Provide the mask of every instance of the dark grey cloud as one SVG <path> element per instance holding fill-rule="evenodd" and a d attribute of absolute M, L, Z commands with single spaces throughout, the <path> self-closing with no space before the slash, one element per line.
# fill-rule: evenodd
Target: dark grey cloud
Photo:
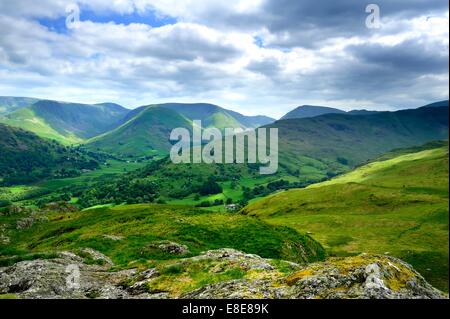
<path fill-rule="evenodd" d="M 314 46 L 320 46 L 322 42 L 330 38 L 359 36 L 364 35 L 369 36 L 374 33 L 374 29 L 368 29 L 365 22 L 368 15 L 364 9 L 370 2 L 358 0 L 338 1 L 326 1 L 308 0 L 304 1 L 288 0 L 269 0 L 265 7 L 265 12 L 272 12 L 268 17 L 265 25 L 270 32 L 278 36 L 272 41 L 272 45 L 286 46 L 290 47 L 299 46 L 309 47 Z M 424 15 L 432 15 L 448 8 L 447 2 L 442 0 L 431 0 L 427 1 L 415 0 L 383 0 L 374 2 L 380 7 L 381 21 L 388 19 L 406 19 Z"/>
<path fill-rule="evenodd" d="M 435 42 L 421 41 L 421 39 L 414 39 L 405 41 L 396 45 L 390 46 L 378 44 L 365 44 L 354 46 L 350 46 L 347 51 L 359 60 L 361 64 L 380 69 L 377 73 L 383 77 L 390 73 L 394 76 L 413 76 L 429 74 L 444 74 L 448 72 L 448 46 Z"/>
<path fill-rule="evenodd" d="M 352 107 L 411 107 L 448 97 L 448 30 L 441 27 L 448 23 L 448 3 L 442 0 L 417 1 L 380 0 L 375 2 L 381 7 L 382 29 L 372 30 L 366 28 L 366 5 L 372 1 L 343 0 L 335 1 L 287 0 L 240 1 L 218 0 L 130 0 L 112 3 L 107 0 L 73 0 L 79 3 L 90 3 L 93 11 L 100 13 L 117 4 L 116 14 L 135 8 L 136 3 L 159 3 L 167 9 L 162 13 L 177 18 L 177 23 L 160 27 L 138 24 L 130 24 L 83 22 L 78 29 L 59 33 L 40 24 L 36 17 L 62 17 L 67 0 L 43 0 L 41 7 L 33 8 L 28 0 L 0 1 L 0 94 L 5 95 L 34 95 L 45 98 L 66 99 L 83 102 L 94 98 L 99 102 L 107 100 L 125 104 L 131 99 L 139 100 L 134 106 L 162 101 L 206 101 L 225 105 L 234 104 L 237 111 L 255 113 L 265 112 L 275 117 L 300 104 L 319 104 L 342 107 L 352 102 Z M 264 45 L 253 43 L 258 36 Z M 235 5 L 243 1 L 243 6 Z"/>
<path fill-rule="evenodd" d="M 374 31 L 366 27 L 365 22 L 368 15 L 365 10 L 368 4 L 373 3 L 379 5 L 382 20 L 392 19 L 396 20 L 409 19 L 420 16 L 432 16 L 437 13 L 441 13 L 448 10 L 448 2 L 444 0 L 384 0 L 372 1 L 350 0 L 343 1 L 313 0 L 265 0 L 260 8 L 251 13 L 231 11 L 224 11 L 222 6 L 213 6 L 208 10 L 204 11 L 193 20 L 216 27 L 233 28 L 244 30 L 251 30 L 266 29 L 272 36 L 269 45 L 284 47 L 319 47 L 323 41 L 338 37 L 348 37 L 365 35 L 370 36 Z"/>
<path fill-rule="evenodd" d="M 278 59 L 272 57 L 261 60 L 251 62 L 247 65 L 247 69 L 250 71 L 256 72 L 260 74 L 264 75 L 270 78 L 272 78 L 278 75 L 278 73 L 282 71 L 282 68 Z"/>

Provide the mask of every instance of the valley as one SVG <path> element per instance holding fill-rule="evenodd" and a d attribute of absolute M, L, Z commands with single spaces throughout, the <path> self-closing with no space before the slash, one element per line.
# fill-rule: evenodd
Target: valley
<path fill-rule="evenodd" d="M 448 157 L 448 145 L 442 147 L 396 156 L 390 159 L 372 162 L 353 171 L 325 182 L 312 185 L 303 189 L 285 191 L 268 197 L 248 206 L 243 210 L 243 214 L 257 217 L 271 224 L 288 226 L 310 235 L 323 244 L 330 254 L 336 256 L 356 255 L 364 252 L 390 255 L 398 257 L 410 263 L 438 288 L 448 291 L 448 245 L 441 245 L 448 242 Z"/>
<path fill-rule="evenodd" d="M 300 107 L 279 121 L 263 116 L 247 116 L 210 104 L 156 104 L 129 110 L 112 103 L 82 104 L 20 98 L 4 98 L 0 118 L 0 297 L 37 297 L 32 293 L 54 297 L 51 287 L 55 282 L 34 280 L 30 287 L 22 276 L 37 276 L 30 269 L 37 265 L 43 269 L 58 269 L 57 282 L 64 280 L 62 265 L 76 264 L 92 282 L 82 285 L 79 291 L 61 291 L 62 296 L 81 298 L 117 297 L 134 298 L 222 298 L 230 295 L 245 299 L 252 296 L 248 291 L 257 291 L 257 298 L 323 298 L 340 297 L 383 298 L 424 296 L 439 298 L 444 295 L 426 283 L 448 293 L 448 100 L 419 108 L 392 112 L 351 111 L 346 112 L 324 107 Z M 260 175 L 259 164 L 174 164 L 167 155 L 172 143 L 168 140 L 171 130 L 178 127 L 192 129 L 193 121 L 200 119 L 206 127 L 251 129 L 259 127 L 279 129 L 279 171 L 272 175 Z M 368 269 L 380 267 L 381 290 L 370 290 L 366 284 L 353 280 L 349 274 L 371 278 Z M 316 291 L 307 294 L 303 287 L 321 276 L 325 279 Z M 340 275 L 336 282 L 329 281 L 337 271 Z M 9 282 L 19 282 L 12 286 L 5 285 L 7 275 Z"/>

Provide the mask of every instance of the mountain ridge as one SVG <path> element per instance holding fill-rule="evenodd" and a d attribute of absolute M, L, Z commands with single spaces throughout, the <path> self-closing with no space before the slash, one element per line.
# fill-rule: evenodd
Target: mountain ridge
<path fill-rule="evenodd" d="M 61 102 L 50 100 L 39 100 L 29 106 L 20 108 L 13 112 L 0 117 L 0 122 L 13 126 L 22 128 L 33 132 L 43 137 L 57 140 L 62 143 L 67 145 L 80 143 L 86 139 L 100 134 L 113 128 L 129 111 L 122 106 L 115 104 L 108 103 L 98 104 L 86 104 L 65 102 Z"/>

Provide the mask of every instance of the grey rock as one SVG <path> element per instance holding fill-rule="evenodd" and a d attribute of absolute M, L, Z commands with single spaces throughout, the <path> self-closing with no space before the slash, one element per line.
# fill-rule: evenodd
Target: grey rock
<path fill-rule="evenodd" d="M 283 280 L 275 280 L 271 279 L 259 280 L 240 279 L 209 285 L 183 295 L 182 298 L 205 299 L 237 299 L 270 298 L 295 299 L 414 299 L 422 298 L 427 299 L 436 299 L 447 298 L 444 294 L 428 284 L 422 276 L 413 270 L 411 266 L 397 259 L 387 256 L 381 256 L 361 255 L 361 256 L 339 259 L 308 265 L 299 271 L 292 274 Z M 226 251 L 227 256 L 239 256 L 238 252 Z M 222 254 L 218 251 L 206 253 L 207 256 Z"/>
<path fill-rule="evenodd" d="M 153 298 L 157 298 L 162 296 L 153 296 L 147 293 L 143 294 L 130 294 L 126 287 L 123 286 L 122 282 L 128 280 L 137 274 L 136 270 L 126 270 L 115 272 L 109 272 L 104 267 L 93 265 L 87 265 L 83 263 L 81 258 L 69 252 L 62 252 L 58 258 L 46 260 L 41 259 L 19 262 L 12 266 L 0 268 L 0 294 L 16 294 L 16 297 L 30 299 L 87 299 L 91 298 L 108 299 L 114 299 Z"/>
<path fill-rule="evenodd" d="M 313 299 L 345 299 L 349 298 L 366 299 L 412 299 L 423 298 L 430 299 L 448 297 L 433 287 L 409 265 L 400 260 L 387 256 L 365 255 L 343 258 L 330 258 L 324 262 L 305 265 L 285 264 L 293 267 L 289 275 L 279 271 L 273 261 L 232 249 L 219 249 L 205 252 L 199 256 L 178 259 L 180 264 L 195 266 L 197 262 L 201 265 L 213 265 L 211 272 L 221 272 L 236 266 L 250 275 L 241 279 L 224 281 L 202 287 L 175 297 L 194 299 Z M 147 285 L 161 276 L 157 269 L 151 268 L 141 271 L 134 269 L 127 269 L 119 271 L 110 271 L 108 267 L 85 264 L 81 257 L 71 252 L 60 252 L 58 258 L 44 260 L 40 259 L 19 262 L 9 267 L 0 268 L 0 294 L 15 294 L 20 298 L 105 298 L 119 299 L 124 298 L 153 299 L 174 297 L 167 292 L 151 292 Z M 94 250 L 86 250 L 94 257 L 109 261 L 108 257 Z"/>
<path fill-rule="evenodd" d="M 122 236 L 112 235 L 103 235 L 102 237 L 106 239 L 108 239 L 114 241 L 118 241 L 123 239 L 123 237 Z"/>
<path fill-rule="evenodd" d="M 107 265 L 111 266 L 114 265 L 113 261 L 108 257 L 101 253 L 91 248 L 82 248 L 81 251 L 82 252 L 89 255 L 91 258 L 97 261 L 100 261 Z"/>
<path fill-rule="evenodd" d="M 182 255 L 190 253 L 190 252 L 187 246 L 173 242 L 168 241 L 165 241 L 155 244 L 160 250 L 165 252 L 168 253 L 176 255 Z"/>
<path fill-rule="evenodd" d="M 21 230 L 22 230 L 26 229 L 31 228 L 35 221 L 35 219 L 31 217 L 28 217 L 24 218 L 17 220 L 16 225 L 16 229 Z"/>

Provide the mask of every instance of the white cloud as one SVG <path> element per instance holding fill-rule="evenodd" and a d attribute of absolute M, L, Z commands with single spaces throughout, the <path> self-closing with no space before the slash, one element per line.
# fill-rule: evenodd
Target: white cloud
<path fill-rule="evenodd" d="M 80 6 L 101 14 L 107 12 L 144 14 L 150 10 L 157 10 L 158 14 L 177 17 L 178 23 L 158 27 L 142 24 L 99 23 L 94 21 L 82 21 L 78 28 L 60 34 L 37 23 L 36 17 L 64 17 L 66 5 L 72 1 L 42 0 L 39 6 L 30 6 L 28 0 L 0 1 L 0 95 L 23 95 L 86 102 L 114 101 L 133 107 L 156 102 L 179 101 L 191 102 L 198 101 L 212 102 L 249 114 L 264 113 L 278 117 L 299 104 L 318 104 L 350 108 L 370 107 L 377 108 L 415 106 L 441 98 L 448 98 L 448 68 L 439 61 L 448 56 L 448 11 L 436 13 L 430 18 L 418 12 L 405 18 L 395 15 L 384 18 L 382 29 L 351 32 L 347 24 L 333 33 L 329 26 L 314 20 L 315 27 L 302 32 L 287 22 L 296 16 L 287 10 L 266 11 L 271 1 L 221 1 L 191 0 L 156 0 L 76 1 Z M 406 49 L 411 48 L 436 63 L 428 65 L 422 60 L 414 58 Z M 263 46 L 256 45 L 255 36 L 262 37 Z M 311 5 L 312 15 L 324 14 Z M 311 45 L 305 45 L 305 35 L 312 37 Z M 275 26 L 285 14 L 286 24 Z"/>

